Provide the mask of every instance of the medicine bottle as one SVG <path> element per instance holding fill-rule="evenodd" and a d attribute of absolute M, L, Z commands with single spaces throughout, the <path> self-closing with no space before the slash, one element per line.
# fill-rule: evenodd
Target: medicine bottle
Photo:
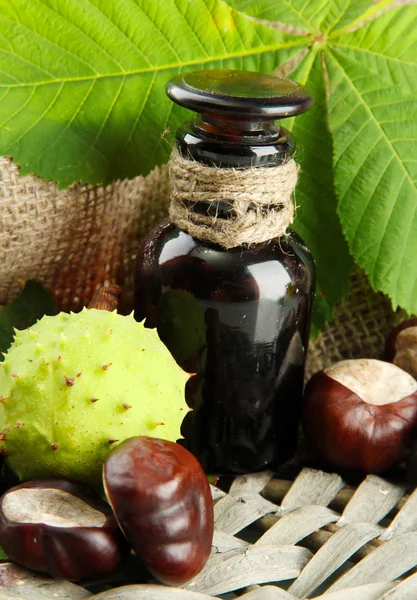
<path fill-rule="evenodd" d="M 292 157 L 296 146 L 292 134 L 275 121 L 302 113 L 310 107 L 312 100 L 307 89 L 293 81 L 253 72 L 209 70 L 178 75 L 167 85 L 167 93 L 171 100 L 199 114 L 197 118 L 179 129 L 170 167 L 172 194 L 169 220 L 153 230 L 140 246 L 135 267 L 135 318 L 158 330 L 160 336 L 180 365 L 193 375 L 186 384 L 186 400 L 192 410 L 186 415 L 182 426 L 183 444 L 197 456 L 207 473 L 234 474 L 270 469 L 291 457 L 295 452 L 302 394 L 304 370 L 314 292 L 315 266 L 310 252 L 299 236 L 288 227 L 294 217 L 293 192 L 297 177 L 297 166 Z"/>

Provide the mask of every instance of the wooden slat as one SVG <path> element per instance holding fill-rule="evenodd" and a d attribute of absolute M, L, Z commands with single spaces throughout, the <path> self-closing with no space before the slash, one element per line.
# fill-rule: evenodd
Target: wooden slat
<path fill-rule="evenodd" d="M 181 588 L 175 588 L 161 585 L 143 584 L 131 585 L 115 588 L 92 596 L 90 600 L 213 600 L 211 596 L 204 594 L 187 591 Z"/>
<path fill-rule="evenodd" d="M 339 518 L 338 514 L 324 506 L 310 506 L 301 507 L 285 515 L 281 518 L 256 541 L 254 545 L 272 545 L 277 544 L 286 545 L 295 544 L 313 532 L 332 522 L 336 522 Z"/>
<path fill-rule="evenodd" d="M 212 485 L 210 485 L 210 487 L 212 498 L 214 502 L 225 496 L 226 494 L 224 491 Z"/>
<path fill-rule="evenodd" d="M 248 542 L 240 539 L 232 535 L 219 531 L 214 531 L 213 542 L 212 541 L 213 548 L 213 552 L 225 552 L 239 547 L 248 546 Z"/>
<path fill-rule="evenodd" d="M 294 596 L 286 591 L 279 588 L 275 586 L 264 586 L 256 590 L 255 590 L 239 596 L 239 600 L 295 600 Z"/>
<path fill-rule="evenodd" d="M 417 572 L 415 574 L 407 578 L 403 581 L 395 585 L 394 586 L 391 591 L 386 592 L 379 600 L 412 600 L 417 599 Z"/>
<path fill-rule="evenodd" d="M 22 568 L 12 563 L 4 563 L 0 565 L 0 598 L 24 598 L 27 600 L 49 600 L 53 599 L 60 600 L 83 600 L 87 598 L 91 598 L 91 593 L 76 584 L 64 581 L 57 581 L 47 577 Z"/>
<path fill-rule="evenodd" d="M 307 549 L 293 546 L 282 546 L 278 547 L 268 546 L 248 546 L 247 548 L 243 548 L 224 553 L 212 555 L 202 572 L 184 586 L 186 589 L 214 595 L 223 594 L 255 584 L 275 582 L 296 578 L 312 555 Z"/>
<path fill-rule="evenodd" d="M 267 471 L 258 473 L 241 475 L 235 478 L 230 488 L 229 494 L 236 496 L 243 494 L 257 493 L 261 492 L 271 479 L 274 473 Z"/>
<path fill-rule="evenodd" d="M 395 584 L 392 582 L 385 581 L 383 582 L 373 583 L 362 586 L 352 587 L 335 592 L 326 593 L 315 598 L 315 600 L 382 600 L 381 594 L 392 588 Z"/>
<path fill-rule="evenodd" d="M 243 529 L 253 522 L 267 514 L 273 513 L 277 511 L 278 507 L 274 504 L 264 499 L 258 494 L 250 494 L 243 496 L 236 496 L 228 495 L 218 501 L 214 507 L 214 516 L 215 528 L 220 531 L 231 534 L 235 534 Z"/>
<path fill-rule="evenodd" d="M 413 532 L 400 535 L 384 543 L 347 572 L 337 581 L 331 586 L 330 590 L 336 590 L 348 587 L 354 584 L 359 585 L 381 581 L 392 581 L 408 571 L 417 565 L 417 532 Z"/>
<path fill-rule="evenodd" d="M 338 475 L 333 473 L 331 474 L 311 469 L 303 469 L 296 479 L 284 498 L 281 505 L 282 510 L 287 512 L 306 505 L 316 505 L 327 506 L 343 486 L 342 478 Z"/>
<path fill-rule="evenodd" d="M 306 566 L 296 581 L 290 586 L 289 591 L 298 598 L 303 598 L 308 596 L 333 573 L 348 560 L 351 555 L 370 540 L 378 536 L 380 532 L 380 528 L 374 525 L 363 523 L 353 523 L 347 525 L 335 533 L 329 540 L 313 557 Z"/>
<path fill-rule="evenodd" d="M 380 537 L 380 541 L 386 541 L 400 534 L 417 530 L 417 491 L 416 489 L 393 520 L 390 525 Z"/>
<path fill-rule="evenodd" d="M 373 475 L 369 475 L 361 484 L 347 505 L 338 523 L 339 527 L 351 522 L 377 523 L 392 510 L 404 493 L 404 488 L 390 483 L 380 477 Z"/>

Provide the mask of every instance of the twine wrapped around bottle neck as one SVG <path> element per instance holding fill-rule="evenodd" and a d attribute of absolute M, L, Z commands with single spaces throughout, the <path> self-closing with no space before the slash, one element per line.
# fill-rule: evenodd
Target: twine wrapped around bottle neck
<path fill-rule="evenodd" d="M 292 195 L 297 182 L 298 166 L 292 158 L 282 165 L 265 168 L 254 167 L 245 169 L 225 168 L 209 166 L 183 156 L 175 148 L 170 158 L 171 195 L 170 218 L 176 225 L 196 238 L 218 244 L 227 249 L 245 244 L 249 245 L 263 242 L 282 236 L 294 218 L 294 206 Z M 227 216 L 223 216 L 226 206 Z"/>

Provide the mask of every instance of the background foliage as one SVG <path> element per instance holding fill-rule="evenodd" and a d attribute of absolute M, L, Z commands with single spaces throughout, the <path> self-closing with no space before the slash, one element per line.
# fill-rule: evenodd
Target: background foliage
<path fill-rule="evenodd" d="M 166 161 L 170 150 L 162 135 L 167 129 L 174 130 L 190 114 L 167 100 L 164 91 L 166 82 L 179 71 L 221 67 L 283 73 L 309 86 L 317 99 L 313 110 L 287 123 L 296 136 L 302 172 L 296 199 L 299 206 L 295 226 L 314 253 L 318 268 L 318 297 L 314 322 L 318 328 L 331 316 L 331 308 L 345 295 L 353 259 L 365 269 L 374 288 L 389 294 L 394 305 L 417 313 L 417 268 L 416 119 L 417 5 L 390 7 L 386 0 L 281 0 L 190 0 L 0 0 L 0 154 L 11 156 L 21 167 L 22 175 L 30 172 L 58 182 L 63 188 L 75 181 L 105 184 L 113 180 L 147 173 L 156 165 Z"/>

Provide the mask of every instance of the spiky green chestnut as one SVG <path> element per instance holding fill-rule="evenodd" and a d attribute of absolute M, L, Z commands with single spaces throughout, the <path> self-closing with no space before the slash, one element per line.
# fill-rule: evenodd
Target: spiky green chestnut
<path fill-rule="evenodd" d="M 0 366 L 0 449 L 9 467 L 23 480 L 50 478 L 67 478 L 99 486 L 104 458 L 113 447 L 127 438 L 139 435 L 148 435 L 174 441 L 180 438 L 180 425 L 188 409 L 184 399 L 184 387 L 189 375 L 180 369 L 154 330 L 146 328 L 131 317 L 103 310 L 85 309 L 80 314 L 61 313 L 53 317 L 45 316 L 30 329 L 16 332 L 14 341 Z"/>

